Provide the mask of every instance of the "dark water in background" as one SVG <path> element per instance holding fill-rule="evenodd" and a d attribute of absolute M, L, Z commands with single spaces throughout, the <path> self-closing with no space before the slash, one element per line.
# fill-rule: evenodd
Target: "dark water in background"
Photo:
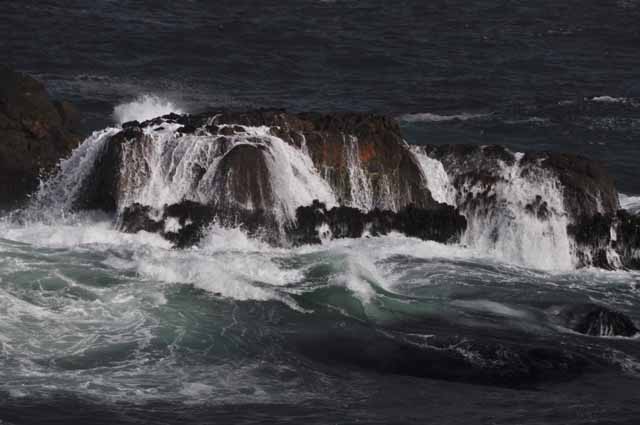
<path fill-rule="evenodd" d="M 455 247 L 433 246 L 402 239 L 342 242 L 309 251 L 283 252 L 223 241 L 222 247 L 176 253 L 112 232 L 107 225 L 0 228 L 0 357 L 3 366 L 0 420 L 11 423 L 148 423 L 151 416 L 155 423 L 427 423 L 636 424 L 640 415 L 639 340 L 598 340 L 557 331 L 544 314 L 555 303 L 603 302 L 639 320 L 639 274 L 584 271 L 554 274 L 497 262 Z M 165 97 L 189 112 L 215 107 L 283 107 L 291 110 L 376 111 L 400 117 L 408 140 L 415 143 L 501 143 L 518 150 L 543 149 L 577 152 L 606 161 L 622 193 L 640 195 L 640 1 L 393 1 L 127 1 L 6 1 L 0 1 L 0 59 L 43 80 L 55 96 L 69 99 L 81 109 L 86 132 L 111 124 L 113 107 L 147 93 Z M 562 347 L 596 361 L 594 371 L 574 380 L 557 379 L 515 388 L 455 378 L 455 367 L 433 353 L 444 348 L 472 357 L 494 342 L 508 347 Z M 398 339 L 421 344 L 436 333 L 430 356 L 417 358 L 397 348 Z M 372 351 L 358 358 L 342 358 L 326 350 L 349 353 L 355 345 Z M 438 375 L 439 368 L 451 372 L 445 381 L 410 375 Z M 283 298 L 316 313 L 303 313 L 277 300 Z M 362 297 L 374 300 L 364 312 Z M 338 281 L 352 291 L 335 289 Z"/>
<path fill-rule="evenodd" d="M 357 0 L 349 1 L 153 1 L 6 1 L 2 2 L 0 54 L 1 59 L 44 80 L 55 95 L 71 99 L 84 111 L 87 129 L 103 128 L 114 106 L 146 92 L 166 96 L 191 111 L 213 106 L 250 107 L 282 107 L 292 110 L 340 110 L 377 111 L 391 114 L 430 113 L 440 115 L 489 114 L 491 118 L 469 122 L 418 123 L 407 126 L 407 137 L 414 143 L 506 143 L 518 149 L 550 149 L 577 152 L 608 161 L 622 191 L 640 195 L 639 139 L 640 131 L 640 3 L 636 0 L 600 1 L 394 1 Z M 603 95 L 619 101 L 614 103 L 585 101 Z"/>

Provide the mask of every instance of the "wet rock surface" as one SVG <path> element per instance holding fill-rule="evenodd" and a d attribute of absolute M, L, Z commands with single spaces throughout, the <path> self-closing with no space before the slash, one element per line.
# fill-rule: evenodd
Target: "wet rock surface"
<path fill-rule="evenodd" d="M 596 214 L 591 217 L 581 217 L 576 224 L 569 225 L 568 230 L 575 240 L 578 247 L 578 256 L 582 258 L 583 262 L 600 268 L 611 269 L 621 266 L 632 269 L 640 269 L 640 217 L 624 210 L 620 210 L 613 214 Z"/>
<path fill-rule="evenodd" d="M 402 233 L 408 236 L 445 243 L 458 241 L 460 236 L 466 228 L 466 220 L 455 208 L 443 204 L 437 209 L 423 209 L 410 204 L 397 212 L 377 209 L 366 212 L 350 207 L 335 207 L 328 210 L 324 204 L 316 201 L 312 205 L 298 208 L 296 226 L 288 232 L 294 244 L 307 244 L 320 243 L 323 239 L 358 238 L 365 235 L 376 236 L 385 235 L 393 231 Z"/>
<path fill-rule="evenodd" d="M 565 209 L 572 218 L 591 217 L 599 213 L 615 213 L 618 208 L 618 196 L 613 180 L 601 162 L 577 155 L 554 152 L 529 152 L 518 156 L 505 147 L 497 145 L 480 146 L 476 145 L 429 145 L 422 147 L 430 157 L 440 160 L 449 174 L 453 177 L 453 184 L 459 191 L 464 185 L 479 186 L 486 190 L 480 195 L 488 199 L 493 185 L 505 177 L 501 174 L 506 166 L 512 166 L 517 162 L 519 166 L 518 173 L 523 177 L 536 178 L 535 173 L 542 177 L 555 178 L 562 185 L 564 198 Z M 545 199 L 532 198 L 531 205 L 544 203 Z"/>
<path fill-rule="evenodd" d="M 78 130 L 79 118 L 78 113 L 70 103 L 53 101 L 42 83 L 28 76 L 15 71 L 5 65 L 0 65 L 0 209 L 4 207 L 9 208 L 24 201 L 28 195 L 37 188 L 40 176 L 53 170 L 59 161 L 67 155 L 79 143 Z"/>
<path fill-rule="evenodd" d="M 559 315 L 565 323 L 567 327 L 579 333 L 592 336 L 600 336 L 605 337 L 615 336 L 632 337 L 638 333 L 638 329 L 630 318 L 624 314 L 601 305 L 591 304 L 578 304 L 561 309 Z"/>
<path fill-rule="evenodd" d="M 172 200 L 175 206 L 191 202 L 200 209 L 207 208 L 208 223 L 215 219 L 224 225 L 238 225 L 275 243 L 316 243 L 326 237 L 335 238 L 383 235 L 395 231 L 411 236 L 443 242 L 457 241 L 468 224 L 462 215 L 475 219 L 503 214 L 509 221 L 510 207 L 498 188 L 518 181 L 556 184 L 563 195 L 559 206 L 539 192 L 528 192 L 520 208 L 533 219 L 543 222 L 562 217 L 568 217 L 567 233 L 575 240 L 579 265 L 609 268 L 638 266 L 638 235 L 636 219 L 617 211 L 618 201 L 613 182 L 600 163 L 579 156 L 547 152 L 515 154 L 503 146 L 449 145 L 418 147 L 429 156 L 441 162 L 457 195 L 457 209 L 435 202 L 428 188 L 429 181 L 415 155 L 406 145 L 396 121 L 387 117 L 363 113 L 289 113 L 279 110 L 258 110 L 242 112 L 221 110 L 195 115 L 170 114 L 143 122 L 131 121 L 106 142 L 75 203 L 77 209 L 96 209 L 121 215 L 119 222 L 131 221 L 137 225 L 125 225 L 124 229 L 154 229 L 153 225 L 132 214 L 138 211 L 131 202 L 149 181 L 158 165 L 149 163 L 158 142 L 152 135 L 170 126 L 173 130 L 169 151 L 183 141 L 187 150 L 191 143 L 204 145 L 184 167 L 172 171 L 163 178 L 173 180 L 178 171 L 189 185 L 183 197 Z M 274 137 L 312 160 L 312 167 L 333 192 L 337 205 L 298 205 L 293 208 L 282 199 L 282 186 L 290 183 L 280 178 L 275 188 L 273 176 L 278 172 L 273 149 Z M 178 245 L 189 244 L 197 237 L 181 237 Z M 488 224 L 500 226 L 505 224 L 498 220 Z M 618 230 L 615 238 L 610 229 Z M 300 171 L 294 170 L 291 179 Z"/>
<path fill-rule="evenodd" d="M 215 222 L 224 226 L 240 226 L 251 235 L 274 244 L 319 244 L 324 239 L 357 238 L 367 235 L 374 236 L 382 236 L 394 231 L 426 240 L 434 240 L 445 243 L 457 241 L 466 226 L 466 220 L 452 207 L 444 205 L 439 209 L 426 210 L 410 205 L 397 212 L 386 210 L 374 210 L 366 212 L 350 207 L 337 207 L 327 210 L 325 205 L 317 201 L 310 205 L 297 208 L 297 223 L 287 228 L 284 235 L 280 234 L 274 217 L 264 210 L 237 210 L 235 215 L 228 214 L 230 210 L 190 201 L 184 201 L 178 204 L 168 205 L 159 211 L 137 203 L 125 208 L 119 217 L 118 227 L 123 231 L 131 233 L 142 231 L 158 233 L 180 248 L 196 245 L 203 236 L 208 226 Z"/>
<path fill-rule="evenodd" d="M 290 113 L 280 110 L 260 110 L 237 112 L 221 110 L 198 115 L 170 115 L 141 123 L 141 127 L 154 126 L 166 121 L 180 124 L 189 129 L 188 133 L 208 133 L 226 136 L 241 134 L 244 130 L 242 126 L 270 127 L 272 134 L 299 148 L 307 149 L 315 166 L 335 191 L 338 198 L 347 204 L 354 201 L 351 197 L 353 180 L 350 175 L 353 171 L 350 167 L 355 163 L 361 166 L 368 181 L 372 195 L 368 208 L 387 208 L 413 204 L 420 207 L 430 207 L 435 205 L 430 193 L 424 186 L 419 166 L 405 145 L 398 123 L 392 118 L 380 115 L 363 113 Z"/>
<path fill-rule="evenodd" d="M 614 268 L 633 264 L 634 250 L 629 248 L 634 245 L 632 220 L 623 212 L 618 213 L 618 195 L 612 178 L 601 162 L 576 155 L 553 152 L 534 152 L 516 154 L 502 146 L 452 145 L 430 146 L 421 147 L 427 155 L 441 161 L 458 194 L 457 205 L 467 217 L 490 217 L 502 209 L 507 222 L 514 209 L 523 207 L 527 214 L 540 222 L 567 219 L 567 233 L 575 240 L 575 253 L 579 266 L 592 266 L 604 268 Z M 528 193 L 514 186 L 507 191 L 510 196 L 518 195 L 524 199 L 505 199 L 501 191 L 510 184 L 514 185 L 517 178 L 518 185 L 529 185 Z M 562 196 L 561 204 L 553 204 L 545 190 L 549 191 L 549 187 Z M 619 229 L 618 242 L 611 234 Z"/>

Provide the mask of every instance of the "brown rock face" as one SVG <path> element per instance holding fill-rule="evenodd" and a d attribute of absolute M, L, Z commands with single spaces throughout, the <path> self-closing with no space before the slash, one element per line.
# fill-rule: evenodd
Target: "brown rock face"
<path fill-rule="evenodd" d="M 213 125 L 232 124 L 271 127 L 273 134 L 300 148 L 307 149 L 315 166 L 332 187 L 340 201 L 345 204 L 366 203 L 368 208 L 382 208 L 396 210 L 406 205 L 413 204 L 422 208 L 431 208 L 437 205 L 424 185 L 420 169 L 413 156 L 405 147 L 400 128 L 394 119 L 374 114 L 352 113 L 307 113 L 293 114 L 282 111 L 260 110 L 245 112 L 221 112 L 205 116 L 214 116 Z M 202 126 L 202 117 L 188 117 L 190 123 L 184 123 L 196 127 Z M 352 193 L 370 193 L 370 198 L 354 200 Z M 355 164 L 363 170 L 363 175 L 353 174 Z"/>
<path fill-rule="evenodd" d="M 423 175 L 412 153 L 406 147 L 396 122 L 390 118 L 368 114 L 347 113 L 341 114 L 292 114 L 279 111 L 258 111 L 245 112 L 216 112 L 190 116 L 171 115 L 141 123 L 134 122 L 125 124 L 123 131 L 110 139 L 90 179 L 88 187 L 100 188 L 92 191 L 86 190 L 78 205 L 82 208 L 115 211 L 119 193 L 133 190 L 144 176 L 144 162 L 135 167 L 136 181 L 128 179 L 125 171 L 122 145 L 132 149 L 143 149 L 151 142 L 142 130 L 147 127 L 178 123 L 184 126 L 176 131 L 178 138 L 183 134 L 194 134 L 209 138 L 214 156 L 222 158 L 213 180 L 206 183 L 207 199 L 213 199 L 217 210 L 249 205 L 254 209 L 270 210 L 275 203 L 266 162 L 269 139 L 238 145 L 230 142 L 230 138 L 245 131 L 240 126 L 268 126 L 272 134 L 308 153 L 320 175 L 329 183 L 340 203 L 367 209 L 377 208 L 395 210 L 411 204 L 420 208 L 437 208 L 438 204 L 433 199 L 425 184 Z M 203 178 L 206 170 L 202 169 L 200 173 L 194 170 L 194 187 L 201 185 L 199 178 Z"/>
<path fill-rule="evenodd" d="M 246 210 L 271 210 L 275 203 L 275 198 L 270 181 L 269 171 L 265 156 L 269 154 L 263 146 L 241 145 L 234 146 L 222 159 L 214 178 L 213 192 L 217 195 L 215 203 L 216 209 L 221 211 Z"/>
<path fill-rule="evenodd" d="M 55 167 L 59 160 L 69 154 L 79 141 L 76 131 L 78 120 L 78 115 L 74 108 L 67 102 L 58 103 L 51 100 L 43 84 L 28 76 L 14 71 L 7 67 L 0 65 L 0 207 L 10 207 L 25 200 L 28 194 L 36 189 L 41 172 L 49 172 Z"/>
<path fill-rule="evenodd" d="M 96 209 L 121 213 L 119 223 L 124 230 L 154 229 L 147 205 L 129 205 L 132 199 L 136 202 L 138 191 L 151 181 L 151 172 L 160 172 L 166 184 L 177 182 L 178 197 L 169 198 L 181 207 L 193 204 L 208 211 L 207 218 L 223 224 L 241 225 L 254 234 L 266 229 L 267 239 L 279 243 L 294 224 L 298 195 L 305 199 L 306 188 L 316 196 L 332 192 L 340 203 L 366 211 L 378 209 L 392 215 L 408 206 L 424 215 L 416 218 L 414 213 L 407 222 L 432 222 L 431 217 L 443 215 L 441 205 L 434 201 L 427 187 L 421 168 L 403 140 L 396 122 L 386 117 L 368 114 L 292 114 L 279 111 L 258 111 L 244 112 L 216 112 L 197 115 L 169 115 L 142 123 L 136 122 L 125 123 L 122 130 L 107 140 L 81 190 L 75 204 L 79 209 Z M 307 152 L 314 167 L 297 162 L 286 174 L 279 173 L 279 167 L 286 167 L 296 151 Z M 168 139 L 155 139 L 156 131 L 162 131 L 168 126 L 174 127 Z M 445 212 L 457 219 L 461 218 L 454 208 Z M 311 183 L 305 167 L 315 168 Z M 323 180 L 328 184 L 326 193 L 317 183 Z M 427 238 L 438 233 L 431 228 L 423 237 Z M 302 178 L 288 187 L 288 179 Z M 282 141 L 296 149 L 283 149 Z M 153 205 L 157 209 L 163 209 L 162 205 Z"/>

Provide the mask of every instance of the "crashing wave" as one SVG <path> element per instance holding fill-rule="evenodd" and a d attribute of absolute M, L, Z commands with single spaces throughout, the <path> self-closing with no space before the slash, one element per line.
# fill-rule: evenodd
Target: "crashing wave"
<path fill-rule="evenodd" d="M 184 114 L 183 110 L 170 101 L 162 98 L 156 95 L 149 94 L 145 94 L 130 102 L 121 104 L 114 108 L 113 117 L 119 125 L 133 120 L 142 121 L 151 119 L 171 113 Z"/>
<path fill-rule="evenodd" d="M 129 232 L 144 230 L 159 233 L 180 247 L 197 243 L 212 222 L 227 226 L 242 226 L 248 232 L 276 244 L 320 243 L 330 238 L 373 236 L 396 231 L 425 239 L 447 242 L 456 241 L 506 261 L 543 269 L 570 269 L 583 266 L 620 267 L 636 254 L 635 239 L 628 236 L 629 220 L 615 215 L 619 206 L 613 181 L 599 165 L 583 158 L 561 154 L 543 153 L 515 154 L 500 146 L 409 146 L 404 142 L 397 124 L 388 118 L 356 114 L 289 114 L 279 111 L 256 111 L 243 113 L 223 112 L 191 116 L 172 114 L 141 123 L 135 122 L 94 133 L 62 164 L 59 173 L 45 182 L 34 198 L 42 205 L 47 203 L 61 210 L 102 210 L 116 215 L 119 228 Z"/>

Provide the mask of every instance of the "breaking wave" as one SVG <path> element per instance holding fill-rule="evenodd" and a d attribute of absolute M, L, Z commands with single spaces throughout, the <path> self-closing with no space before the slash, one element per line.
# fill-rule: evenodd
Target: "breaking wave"
<path fill-rule="evenodd" d="M 130 102 L 121 104 L 114 108 L 113 117 L 118 124 L 136 120 L 143 121 L 151 119 L 171 113 L 182 114 L 186 112 L 168 99 L 164 99 L 156 95 L 149 94 L 145 94 Z"/>
<path fill-rule="evenodd" d="M 619 193 L 619 199 L 621 208 L 629 211 L 634 214 L 640 214 L 640 196 L 636 196 Z"/>

